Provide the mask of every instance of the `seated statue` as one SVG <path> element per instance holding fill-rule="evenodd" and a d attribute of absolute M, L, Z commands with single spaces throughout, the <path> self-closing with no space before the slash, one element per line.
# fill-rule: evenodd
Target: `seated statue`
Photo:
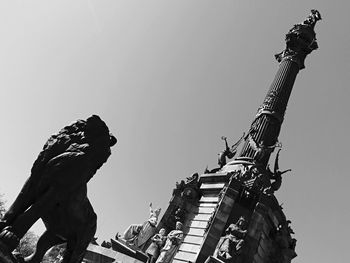
<path fill-rule="evenodd" d="M 246 221 L 244 217 L 240 217 L 237 222 L 236 224 L 232 224 L 227 228 L 225 232 L 225 236 L 221 238 L 218 244 L 216 256 L 220 259 L 227 261 L 231 259 L 236 255 L 239 255 L 241 251 L 242 247 L 244 243 L 244 238 L 247 232 L 246 227 Z"/>
<path fill-rule="evenodd" d="M 68 244 L 62 263 L 77 263 L 81 261 L 88 245 L 93 238 L 96 231 L 96 223 L 97 217 L 87 197 L 87 184 L 96 172 L 107 160 L 111 153 L 110 149 L 117 141 L 115 137 L 109 133 L 108 127 L 98 116 L 94 115 L 85 120 L 79 120 L 70 125 L 65 127 L 57 134 L 51 136 L 46 143 L 33 165 L 30 176 L 25 183 L 19 194 L 0 222 L 0 243 L 4 245 L 9 252 L 14 250 L 23 236 L 40 217 L 45 225 L 46 230 L 39 239 L 37 245 L 35 253 L 25 259 L 26 262 L 39 263 L 47 250 L 53 246 L 63 243 Z"/>
<path fill-rule="evenodd" d="M 153 210 L 152 205 L 152 203 L 150 203 L 150 215 L 148 220 L 142 224 L 133 224 L 128 227 L 124 233 L 123 238 L 126 242 L 127 244 L 136 248 L 139 249 L 143 250 L 144 248 L 145 243 L 154 235 L 156 230 L 156 226 L 158 222 L 158 217 L 161 211 L 160 207 L 159 209 Z"/>

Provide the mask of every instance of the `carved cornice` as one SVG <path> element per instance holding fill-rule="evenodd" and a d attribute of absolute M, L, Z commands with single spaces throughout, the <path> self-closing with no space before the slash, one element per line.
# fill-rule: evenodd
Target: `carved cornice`
<path fill-rule="evenodd" d="M 303 23 L 294 25 L 292 29 L 286 34 L 286 49 L 280 53 L 275 55 L 278 62 L 282 62 L 284 60 L 289 60 L 297 63 L 300 69 L 305 68 L 304 61 L 307 55 L 319 47 L 316 41 L 316 34 L 314 31 L 314 27 L 317 21 L 322 19 L 320 13 L 316 10 L 311 10 L 311 13 Z"/>

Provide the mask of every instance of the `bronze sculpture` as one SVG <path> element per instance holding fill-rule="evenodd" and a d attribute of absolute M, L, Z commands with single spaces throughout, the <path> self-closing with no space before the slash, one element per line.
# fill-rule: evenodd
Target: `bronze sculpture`
<path fill-rule="evenodd" d="M 227 142 L 227 137 L 223 136 L 220 138 L 225 141 L 225 150 L 224 150 L 218 154 L 218 164 L 221 169 L 225 164 L 226 166 L 226 158 L 231 159 L 236 155 L 238 146 L 239 146 L 245 136 L 244 132 L 243 135 L 235 144 L 233 144 L 230 148 Z"/>
<path fill-rule="evenodd" d="M 232 224 L 226 229 L 225 233 L 226 235 L 220 240 L 218 244 L 217 257 L 226 261 L 231 259 L 236 255 L 240 254 L 244 242 L 244 238 L 247 232 L 246 228 L 247 226 L 246 221 L 244 217 L 240 217 L 236 223 L 237 224 Z"/>
<path fill-rule="evenodd" d="M 116 144 L 117 140 L 109 131 L 108 127 L 96 114 L 85 120 L 79 120 L 70 125 L 65 127 L 57 134 L 50 136 L 32 167 L 31 174 L 14 202 L 0 222 L 0 237 L 1 249 L 3 253 L 8 253 L 15 249 L 19 241 L 29 229 L 41 217 L 47 229 L 39 239 L 35 253 L 24 260 L 31 263 L 40 262 L 46 251 L 53 246 L 66 242 L 67 246 L 63 261 L 65 263 L 80 262 L 90 241 L 94 238 L 97 217 L 87 197 L 87 183 L 101 166 L 106 162 L 111 153 L 110 147 Z"/>
<path fill-rule="evenodd" d="M 267 165 L 267 169 L 266 170 L 269 177 L 273 182 L 271 183 L 271 187 L 269 190 L 270 193 L 272 193 L 276 191 L 281 187 L 282 181 L 282 176 L 283 174 L 288 172 L 292 170 L 290 169 L 288 169 L 284 171 L 280 171 L 278 162 L 279 160 L 279 156 L 281 149 L 279 149 L 276 155 L 274 166 L 274 172 L 271 171 L 269 167 L 269 165 Z"/>

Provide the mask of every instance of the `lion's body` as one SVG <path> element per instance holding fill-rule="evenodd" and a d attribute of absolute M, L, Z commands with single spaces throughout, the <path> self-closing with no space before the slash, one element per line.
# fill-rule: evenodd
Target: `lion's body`
<path fill-rule="evenodd" d="M 87 246 L 95 234 L 97 217 L 87 197 L 87 183 L 108 158 L 110 154 L 110 147 L 116 143 L 116 139 L 110 134 L 108 128 L 100 118 L 94 115 L 85 121 L 80 120 L 64 128 L 57 134 L 50 137 L 33 165 L 30 176 L 13 204 L 4 216 L 2 223 L 10 229 L 20 239 L 36 221 L 41 217 L 47 229 L 38 242 L 36 252 L 25 260 L 32 263 L 40 262 L 45 252 L 52 246 L 60 243 L 67 242 L 67 248 L 64 258 L 65 263 L 73 263 L 80 262 Z"/>

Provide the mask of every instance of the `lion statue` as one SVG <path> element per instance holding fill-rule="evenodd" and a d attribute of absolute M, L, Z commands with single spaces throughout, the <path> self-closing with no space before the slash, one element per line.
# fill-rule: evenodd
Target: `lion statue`
<path fill-rule="evenodd" d="M 111 153 L 110 149 L 118 141 L 110 132 L 105 123 L 95 114 L 85 120 L 79 120 L 64 128 L 57 134 L 52 135 L 48 140 L 34 163 L 29 177 L 14 202 L 0 221 L 0 247 L 10 252 L 16 248 L 20 240 L 35 222 L 40 218 L 44 223 L 46 230 L 39 239 L 34 253 L 23 260 L 30 263 L 39 263 L 48 249 L 55 245 L 66 243 L 66 250 L 63 259 L 63 263 L 76 263 L 81 262 L 89 242 L 93 239 L 96 229 L 97 217 L 87 197 L 87 184 L 96 172 L 107 160 Z"/>

